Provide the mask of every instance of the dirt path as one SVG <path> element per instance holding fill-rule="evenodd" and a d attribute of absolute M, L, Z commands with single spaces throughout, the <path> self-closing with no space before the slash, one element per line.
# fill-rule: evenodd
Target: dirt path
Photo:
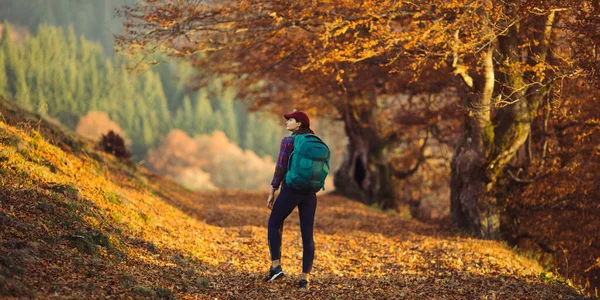
<path fill-rule="evenodd" d="M 261 282 L 269 262 L 266 238 L 269 210 L 265 208 L 265 194 L 229 192 L 220 194 L 200 194 L 185 211 L 191 216 L 221 229 L 221 234 L 214 241 L 215 260 L 227 259 L 218 263 L 221 271 L 208 277 L 212 287 L 208 294 L 215 297 L 253 298 L 376 299 L 402 298 L 411 299 L 558 299 L 577 298 L 576 294 L 565 286 L 541 276 L 542 269 L 534 263 L 517 255 L 501 243 L 453 236 L 450 232 L 420 223 L 409 218 L 372 209 L 340 197 L 326 195 L 319 198 L 315 229 L 316 255 L 311 289 L 307 292 L 296 291 L 295 285 L 301 270 L 302 248 L 297 209 L 288 218 L 284 226 L 282 264 L 288 276 L 280 282 L 268 283 Z"/>

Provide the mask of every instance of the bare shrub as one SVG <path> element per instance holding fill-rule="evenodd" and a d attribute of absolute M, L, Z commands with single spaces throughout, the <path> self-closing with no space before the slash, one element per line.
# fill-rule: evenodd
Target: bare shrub
<path fill-rule="evenodd" d="M 128 159 L 131 157 L 131 152 L 127 150 L 125 143 L 122 137 L 110 130 L 107 135 L 102 135 L 101 139 L 98 145 L 99 145 L 100 149 L 106 152 L 110 153 L 119 158 Z"/>

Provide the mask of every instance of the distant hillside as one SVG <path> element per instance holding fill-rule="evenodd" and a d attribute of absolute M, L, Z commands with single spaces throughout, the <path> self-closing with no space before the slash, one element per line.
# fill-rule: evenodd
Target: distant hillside
<path fill-rule="evenodd" d="M 423 224 L 410 218 L 407 213 L 394 214 L 377 210 L 335 195 L 319 197 L 316 226 L 317 257 L 311 291 L 299 292 L 293 287 L 300 269 L 301 247 L 297 216 L 293 214 L 286 222 L 283 261 L 289 279 L 270 284 L 262 282 L 261 278 L 268 265 L 266 226 L 269 212 L 265 206 L 266 194 L 234 191 L 193 193 L 173 182 L 153 175 L 142 168 L 93 149 L 94 145 L 59 126 L 45 121 L 0 99 L 0 240 L 0 297 L 95 299 L 99 298 L 226 299 L 304 298 L 311 299 L 583 299 L 577 290 L 562 279 L 545 271 L 534 261 L 518 255 L 504 244 L 467 238 L 437 227 Z"/>
<path fill-rule="evenodd" d="M 180 249 L 177 240 L 200 238 L 204 235 L 210 237 L 216 228 L 194 220 L 194 231 L 176 231 L 190 227 L 191 218 L 173 206 L 169 201 L 189 202 L 193 194 L 171 181 L 158 178 L 141 168 L 94 150 L 94 145 L 59 126 L 41 120 L 35 115 L 21 110 L 8 101 L 0 100 L 0 221 L 2 225 L 0 231 L 0 296 L 48 297 L 55 294 L 83 299 L 126 293 L 142 296 L 155 295 L 172 299 L 173 290 L 182 290 L 192 293 L 200 293 L 209 283 L 198 275 L 206 270 L 199 258 L 209 249 L 195 248 L 193 257 L 189 249 Z M 174 276 L 180 286 L 174 289 L 172 285 Z"/>

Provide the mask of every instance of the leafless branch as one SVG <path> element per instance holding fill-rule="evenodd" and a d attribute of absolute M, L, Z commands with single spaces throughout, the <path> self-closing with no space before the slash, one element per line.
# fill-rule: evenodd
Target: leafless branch
<path fill-rule="evenodd" d="M 467 69 L 465 66 L 459 65 L 458 60 L 459 62 L 459 58 L 458 51 L 460 41 L 459 38 L 459 30 L 457 29 L 454 34 L 454 45 L 453 60 L 452 67 L 455 68 L 454 73 L 456 75 L 460 75 L 463 79 L 466 84 L 469 88 L 473 88 L 473 78 L 468 74 Z"/>
<path fill-rule="evenodd" d="M 535 181 L 531 179 L 523 179 L 519 178 L 513 174 L 511 170 L 509 170 L 507 171 L 510 177 L 515 181 L 521 183 L 534 183 Z"/>

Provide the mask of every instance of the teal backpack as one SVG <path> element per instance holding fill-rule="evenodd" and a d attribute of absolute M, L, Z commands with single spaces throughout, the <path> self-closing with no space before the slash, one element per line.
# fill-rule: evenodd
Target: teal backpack
<path fill-rule="evenodd" d="M 330 169 L 329 161 L 330 159 L 330 151 L 328 147 L 320 138 L 313 134 L 300 134 L 294 135 L 294 149 L 290 156 L 290 161 L 288 164 L 288 170 L 285 177 L 285 184 L 293 189 L 315 193 L 324 188 L 324 183 Z"/>

